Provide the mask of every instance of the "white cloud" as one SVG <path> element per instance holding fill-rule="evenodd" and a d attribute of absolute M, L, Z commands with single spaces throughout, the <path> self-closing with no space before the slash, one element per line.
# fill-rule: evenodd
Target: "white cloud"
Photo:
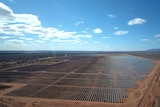
<path fill-rule="evenodd" d="M 32 38 L 24 37 L 20 37 L 19 39 L 30 41 L 34 40 Z"/>
<path fill-rule="evenodd" d="M 102 29 L 98 28 L 97 28 L 92 31 L 95 33 L 102 33 L 103 32 Z"/>
<path fill-rule="evenodd" d="M 9 7 L 4 4 L 0 2 L 0 17 L 1 15 L 0 20 L 0 33 L 2 33 L 8 35 L 15 35 L 22 36 L 24 35 L 23 30 L 24 32 L 27 28 L 24 26 L 28 26 L 28 28 L 31 27 L 39 27 L 41 26 L 41 22 L 39 21 L 37 16 L 30 14 L 17 14 L 13 13 L 13 12 Z"/>
<path fill-rule="evenodd" d="M 10 39 L 12 40 L 8 40 L 8 42 L 20 43 L 24 43 L 24 41 L 22 40 L 14 39 Z"/>
<path fill-rule="evenodd" d="M 17 24 L 8 24 L 6 25 L 0 26 L 0 33 L 2 33 L 8 35 L 13 35 L 20 36 L 24 36 L 23 31 L 22 33 L 23 30 L 24 29 L 17 26 L 19 24 L 15 25 Z"/>
<path fill-rule="evenodd" d="M 148 21 L 144 20 L 146 19 L 139 18 L 135 18 L 133 19 L 128 22 L 128 25 L 131 25 L 142 24 Z"/>
<path fill-rule="evenodd" d="M 84 23 L 84 21 L 78 21 L 80 22 L 76 22 L 75 25 L 76 26 L 77 26 Z"/>
<path fill-rule="evenodd" d="M 31 14 L 14 14 L 13 12 L 13 17 L 15 17 L 15 22 L 18 23 L 22 23 L 33 26 L 40 26 L 41 24 L 41 23 L 38 18 L 39 17 Z"/>
<path fill-rule="evenodd" d="M 156 41 L 160 41 L 160 34 L 156 34 L 154 37 L 158 40 Z"/>
<path fill-rule="evenodd" d="M 85 30 L 84 30 L 81 32 L 86 34 L 89 33 Z"/>
<path fill-rule="evenodd" d="M 62 27 L 64 25 L 59 25 L 57 26 Z"/>
<path fill-rule="evenodd" d="M 108 36 L 104 36 L 101 38 L 106 39 L 111 38 Z"/>
<path fill-rule="evenodd" d="M 111 18 L 116 18 L 116 16 L 112 14 L 108 14 L 108 17 Z"/>
<path fill-rule="evenodd" d="M 40 43 L 45 43 L 45 41 L 41 40 L 36 40 L 33 42 Z"/>
<path fill-rule="evenodd" d="M 90 29 L 88 28 L 86 28 L 81 32 L 87 34 L 88 33 Z"/>
<path fill-rule="evenodd" d="M 77 38 L 78 39 L 53 39 L 52 42 L 67 43 L 78 43 L 83 42 L 81 40 Z"/>
<path fill-rule="evenodd" d="M 74 36 L 78 33 L 76 32 L 70 32 L 60 31 L 54 28 L 42 28 L 42 29 L 40 32 L 39 30 L 37 31 L 36 29 L 34 33 L 40 33 L 39 36 L 40 38 L 44 38 L 44 39 L 48 40 L 54 37 L 61 38 L 61 39 L 66 38 L 74 38 Z"/>
<path fill-rule="evenodd" d="M 11 37 L 8 36 L 0 36 L 0 39 L 7 39 Z"/>
<path fill-rule="evenodd" d="M 9 40 L 5 40 L 3 44 L 1 46 L 0 44 L 0 49 L 5 50 L 14 50 L 12 49 L 21 50 L 25 50 L 27 46 L 30 46 L 32 44 L 25 43 L 25 41 L 18 39 L 11 39 Z M 32 48 L 27 48 L 30 49 Z M 13 49 L 13 47 L 14 47 L 14 48 Z"/>
<path fill-rule="evenodd" d="M 90 42 L 86 41 L 81 44 L 88 44 Z"/>
<path fill-rule="evenodd" d="M 68 32 L 61 30 L 56 29 L 58 28 L 50 27 L 46 27 L 48 28 L 42 27 L 41 22 L 38 18 L 38 16 L 31 14 L 17 14 L 12 11 L 9 7 L 4 4 L 0 2 L 0 33 L 4 34 L 8 36 L 21 36 L 20 40 L 21 39 L 28 40 L 34 40 L 31 38 L 27 38 L 26 36 L 27 34 L 36 35 L 42 40 L 49 40 L 53 38 L 62 39 L 67 39 L 84 38 L 92 38 L 92 36 L 90 35 L 81 35 L 76 33 L 78 32 Z M 77 22 L 77 24 L 76 25 L 84 23 L 82 20 L 81 22 Z M 39 43 L 41 42 L 42 44 L 42 41 L 34 41 Z M 102 32 L 101 30 L 98 32 Z"/>
<path fill-rule="evenodd" d="M 0 23 L 4 25 L 13 24 L 18 23 L 25 24 L 33 26 L 40 26 L 41 24 L 42 23 L 38 20 L 38 16 L 30 14 L 17 14 L 13 13 L 13 12 L 9 7 L 4 4 L 0 2 L 0 12 L 1 18 L 0 16 L 1 21 Z"/>
<path fill-rule="evenodd" d="M 153 37 L 157 38 L 160 38 L 160 34 L 158 34 Z"/>
<path fill-rule="evenodd" d="M 52 40 L 52 42 L 56 42 L 65 43 L 85 43 L 80 39 L 83 38 L 88 38 L 88 39 L 92 38 L 92 35 L 86 35 L 88 34 L 84 35 L 80 35 L 72 36 L 74 37 L 67 39 L 69 38 L 56 38 Z"/>
<path fill-rule="evenodd" d="M 119 27 L 114 27 L 115 30 L 119 29 Z"/>
<path fill-rule="evenodd" d="M 128 34 L 128 31 L 120 30 L 119 30 L 115 32 L 114 31 L 114 35 L 124 35 Z"/>
<path fill-rule="evenodd" d="M 2 15 L 3 13 L 3 16 L 8 15 L 14 12 L 9 8 L 9 7 L 4 4 L 0 2 L 0 11 Z"/>
<path fill-rule="evenodd" d="M 140 41 L 147 42 L 145 41 L 149 41 L 149 39 L 141 39 Z"/>

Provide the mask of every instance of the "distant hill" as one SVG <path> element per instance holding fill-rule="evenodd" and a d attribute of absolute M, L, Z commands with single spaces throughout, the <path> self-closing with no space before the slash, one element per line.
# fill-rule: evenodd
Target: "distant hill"
<path fill-rule="evenodd" d="M 156 51 L 160 52 L 160 49 L 150 49 L 148 50 L 146 51 Z"/>

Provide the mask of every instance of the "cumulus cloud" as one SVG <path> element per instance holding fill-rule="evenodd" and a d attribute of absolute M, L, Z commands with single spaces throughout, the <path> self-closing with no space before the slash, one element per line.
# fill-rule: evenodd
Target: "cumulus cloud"
<path fill-rule="evenodd" d="M 102 33 L 103 32 L 101 28 L 97 28 L 93 30 L 93 32 L 99 34 L 97 33 Z"/>
<path fill-rule="evenodd" d="M 40 20 L 39 22 L 38 16 L 30 14 L 13 14 L 13 17 L 15 17 L 15 22 L 18 23 L 22 23 L 32 26 L 40 26 L 41 24 Z"/>
<path fill-rule="evenodd" d="M 40 38 L 37 39 L 45 40 L 49 40 L 53 38 L 63 39 L 67 39 L 84 38 L 92 38 L 92 36 L 90 35 L 80 35 L 76 32 L 68 32 L 61 30 L 56 29 L 58 28 L 50 27 L 42 27 L 41 22 L 38 18 L 38 16 L 31 14 L 17 14 L 13 12 L 11 8 L 10 8 L 6 5 L 0 2 L 0 33 L 1 33 L 8 36 L 19 36 L 24 40 L 32 40 L 34 39 L 25 37 L 27 34 L 36 35 Z M 81 22 L 77 22 L 77 24 L 76 25 L 84 23 L 82 20 Z M 34 41 L 40 43 L 42 41 Z"/>
<path fill-rule="evenodd" d="M 108 14 L 108 17 L 111 18 L 116 18 L 116 16 L 112 14 Z"/>
<path fill-rule="evenodd" d="M 149 41 L 149 39 L 141 39 L 140 41 L 147 42 L 145 41 Z"/>
<path fill-rule="evenodd" d="M 40 26 L 41 24 L 42 23 L 38 20 L 38 16 L 30 14 L 17 14 L 13 13 L 13 12 L 9 7 L 4 4 L 0 2 L 0 11 L 1 19 L 0 17 L 1 21 L 0 23 L 4 25 L 12 24 L 16 23 L 20 23 L 29 25 L 34 26 Z"/>
<path fill-rule="evenodd" d="M 139 18 L 135 18 L 131 20 L 128 22 L 128 25 L 133 25 L 142 24 L 148 21 L 144 20 L 146 19 Z"/>
<path fill-rule="evenodd" d="M 13 35 L 22 36 L 24 35 L 23 30 L 24 32 L 28 29 L 26 28 L 33 27 L 39 27 L 41 26 L 41 22 L 38 20 L 38 16 L 37 16 L 30 14 L 15 14 L 9 7 L 4 4 L 0 2 L 0 17 L 1 15 L 0 20 L 0 33 L 2 33 L 8 35 Z"/>
<path fill-rule="evenodd" d="M 9 7 L 4 4 L 0 2 L 0 11 L 2 15 L 2 17 L 5 16 L 9 15 L 14 12 L 9 8 Z"/>
<path fill-rule="evenodd" d="M 114 31 L 114 35 L 124 35 L 128 34 L 128 31 L 120 30 L 119 30 L 115 32 Z"/>

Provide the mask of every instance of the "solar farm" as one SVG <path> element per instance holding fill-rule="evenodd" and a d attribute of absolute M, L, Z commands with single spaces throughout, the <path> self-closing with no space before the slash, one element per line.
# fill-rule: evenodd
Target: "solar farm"
<path fill-rule="evenodd" d="M 109 56 L 111 55 L 95 55 L 87 56 L 84 55 L 80 56 L 60 57 L 55 60 L 61 60 L 60 62 L 53 64 L 38 64 L 30 65 L 3 70 L 0 73 L 0 82 L 13 83 L 22 83 L 27 84 L 22 87 L 5 94 L 5 96 L 23 97 L 34 98 L 57 99 L 61 100 L 76 101 L 98 102 L 107 103 L 124 103 L 124 99 L 129 97 L 128 96 L 126 89 L 133 88 L 137 87 L 136 80 L 142 80 L 144 76 L 151 68 L 153 63 L 150 59 L 142 58 L 129 55 Z"/>

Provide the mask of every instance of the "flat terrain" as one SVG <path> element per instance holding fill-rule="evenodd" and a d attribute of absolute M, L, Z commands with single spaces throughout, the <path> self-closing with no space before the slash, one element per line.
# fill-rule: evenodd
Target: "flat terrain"
<path fill-rule="evenodd" d="M 141 57 L 135 60 L 133 56 L 127 55 L 107 55 L 80 56 L 60 57 L 56 58 L 56 62 L 46 62 L 38 64 L 33 64 L 5 69 L 0 71 L 0 107 L 76 107 L 98 107 L 96 106 L 104 107 L 102 106 L 109 107 L 158 107 L 158 99 L 160 87 L 160 61 L 155 59 L 152 67 L 150 63 L 146 63 L 148 59 L 141 60 Z M 141 64 L 145 68 L 150 67 L 151 69 L 147 72 L 140 72 L 144 70 L 140 68 Z M 135 65 L 136 67 L 132 66 Z"/>

